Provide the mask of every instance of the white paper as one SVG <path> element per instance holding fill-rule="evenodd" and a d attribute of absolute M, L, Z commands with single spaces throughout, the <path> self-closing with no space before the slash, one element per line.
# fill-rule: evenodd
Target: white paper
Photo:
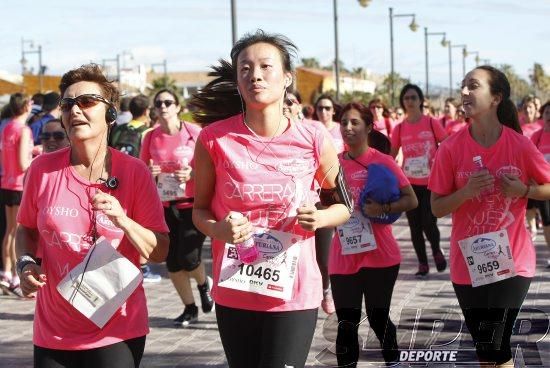
<path fill-rule="evenodd" d="M 69 272 L 58 285 L 57 289 L 63 297 L 85 316 L 101 329 L 141 283 L 143 277 L 141 271 L 125 257 L 115 250 L 105 238 L 101 236 L 90 250 L 84 260 Z M 81 276 L 86 266 L 84 277 Z"/>

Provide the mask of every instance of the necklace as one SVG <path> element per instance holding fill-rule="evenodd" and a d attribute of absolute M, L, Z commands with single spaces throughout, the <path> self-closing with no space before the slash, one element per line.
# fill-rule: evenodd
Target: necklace
<path fill-rule="evenodd" d="M 252 133 L 258 140 L 262 141 L 262 137 L 259 136 L 250 126 L 246 121 L 245 117 L 245 113 L 243 111 L 243 123 Z M 269 145 L 274 139 L 276 137 L 281 125 L 281 121 L 283 120 L 283 116 L 281 116 L 278 123 L 276 130 L 273 135 L 270 139 L 269 142 L 265 143 L 265 145 Z"/>

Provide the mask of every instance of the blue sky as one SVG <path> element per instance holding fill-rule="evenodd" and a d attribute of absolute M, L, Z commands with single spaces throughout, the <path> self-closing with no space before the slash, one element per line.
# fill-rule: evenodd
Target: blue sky
<path fill-rule="evenodd" d="M 52 74 L 61 74 L 69 69 L 87 62 L 113 58 L 124 51 L 130 52 L 134 58 L 126 57 L 125 63 L 152 64 L 167 59 L 169 71 L 188 71 L 205 70 L 219 58 L 227 58 L 231 47 L 230 0 L 110 0 L 80 1 L 54 0 L 43 2 L 24 0 L 2 2 L 3 17 L 0 26 L 1 37 L 0 70 L 20 74 L 21 38 L 30 39 L 43 46 L 43 62 Z M 362 67 L 380 75 L 390 71 L 389 30 L 388 8 L 393 6 L 395 14 L 415 13 L 420 29 L 414 33 L 409 30 L 410 18 L 394 18 L 395 71 L 423 86 L 425 78 L 424 27 L 430 32 L 445 32 L 453 44 L 466 44 L 469 50 L 479 51 L 480 57 L 497 64 L 510 63 L 520 75 L 526 78 L 535 61 L 543 64 L 550 74 L 550 0 L 373 0 L 367 8 L 361 8 L 356 0 L 338 0 L 340 57 L 347 68 Z M 315 57 L 324 65 L 334 60 L 333 13 L 331 0 L 272 1 L 256 0 L 237 0 L 237 26 L 239 35 L 257 28 L 285 34 L 299 46 L 299 58 Z M 440 45 L 440 36 L 430 36 L 429 41 L 430 82 L 447 87 L 449 81 L 448 50 Z M 457 84 L 462 76 L 461 48 L 453 48 L 453 79 Z M 474 56 L 465 59 L 467 70 L 475 66 Z M 30 67 L 37 64 L 37 55 L 27 55 Z"/>

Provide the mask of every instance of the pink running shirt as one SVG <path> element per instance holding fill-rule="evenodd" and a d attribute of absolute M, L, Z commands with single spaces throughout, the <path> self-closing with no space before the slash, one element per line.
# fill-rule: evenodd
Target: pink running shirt
<path fill-rule="evenodd" d="M 401 256 L 398 244 L 392 233 L 392 228 L 391 224 L 387 224 L 371 223 L 377 246 L 377 248 L 371 251 L 357 254 L 342 255 L 341 245 L 339 235 L 335 234 L 332 241 L 329 260 L 329 274 L 354 274 L 364 267 L 375 268 L 389 267 L 401 263 Z M 360 163 L 366 166 L 374 163 L 384 165 L 394 173 L 398 180 L 400 189 L 411 184 L 407 179 L 392 157 L 369 147 L 367 151 L 356 159 L 359 163 L 345 158 L 345 152 L 339 155 L 340 162 L 343 168 L 346 180 L 352 192 L 356 210 L 360 211 L 359 204 L 359 197 L 368 176 L 368 172 Z"/>
<path fill-rule="evenodd" d="M 421 119 L 416 123 L 411 123 L 406 119 L 396 127 L 393 131 L 391 139 L 391 147 L 397 149 L 402 146 L 403 156 L 403 164 L 404 172 L 411 184 L 416 185 L 426 186 L 428 183 L 429 174 L 421 177 L 411 177 L 405 168 L 409 159 L 427 158 L 429 167 L 433 162 L 436 150 L 436 141 L 441 143 L 446 137 L 446 133 L 441 125 L 437 120 L 424 114 Z"/>
<path fill-rule="evenodd" d="M 345 147 L 343 139 L 341 133 L 341 129 L 340 124 L 335 122 L 334 124 L 336 124 L 331 128 L 333 129 L 328 130 L 332 139 L 332 143 L 333 143 L 337 153 L 340 153 L 344 151 Z"/>
<path fill-rule="evenodd" d="M 32 152 L 33 146 L 32 133 L 29 127 L 14 120 L 8 122 L 1 134 L 1 152 L 3 168 L 1 184 L 1 188 L 16 191 L 23 191 L 23 180 L 25 175 L 25 171 L 21 170 L 18 157 L 19 157 L 19 150 L 20 142 L 23 130 L 27 130 L 29 134 L 29 145 L 28 149 L 29 159 L 32 158 Z"/>
<path fill-rule="evenodd" d="M 197 125 L 186 122 L 182 122 L 182 127 L 178 134 L 172 135 L 163 133 L 160 126 L 157 127 L 145 135 L 140 153 L 140 158 L 147 166 L 152 158 L 154 165 L 160 165 L 163 172 L 172 172 L 181 168 L 182 163 L 186 160 L 191 167 L 195 166 L 193 159 L 195 144 L 197 141 L 201 128 Z M 192 179 L 186 182 L 185 193 L 185 198 L 194 198 L 194 180 Z M 175 205 L 179 209 L 192 208 L 193 202 L 185 202 Z M 164 207 L 168 207 L 168 202 L 163 202 Z"/>
<path fill-rule="evenodd" d="M 550 163 L 550 131 L 544 131 L 544 129 L 541 129 L 535 132 L 531 138 L 532 141 L 540 152 L 544 155 L 546 161 Z"/>
<path fill-rule="evenodd" d="M 539 184 L 550 182 L 550 165 L 545 161 L 543 156 L 527 138 L 504 126 L 502 133 L 496 143 L 489 148 L 481 147 L 471 136 L 469 129 L 463 129 L 443 142 L 438 151 L 430 176 L 429 189 L 433 192 L 443 196 L 449 195 L 467 184 L 468 178 L 475 169 L 472 157 L 480 155 L 484 165 L 496 179 L 492 192 L 464 202 L 452 215 L 452 224 L 450 258 L 450 270 L 452 282 L 467 285 L 472 283 L 458 241 L 473 236 L 505 229 L 507 230 L 513 256 L 516 273 L 520 276 L 533 277 L 535 273 L 535 250 L 525 225 L 526 199 L 505 197 L 500 190 L 500 178 L 504 173 L 518 175 L 525 184 L 532 178 Z"/>
<path fill-rule="evenodd" d="M 374 121 L 373 125 L 374 129 L 380 132 L 386 136 L 389 136 L 387 128 L 385 119 L 382 120 Z"/>
<path fill-rule="evenodd" d="M 69 163 L 70 147 L 41 155 L 35 159 L 29 169 L 17 221 L 27 228 L 36 229 L 39 235 L 38 252 L 42 258 L 42 269 L 47 277 L 46 285 L 38 292 L 34 320 L 34 345 L 50 349 L 79 350 L 96 348 L 145 335 L 149 332 L 147 307 L 144 290 L 141 284 L 101 330 L 60 295 L 56 288 L 67 272 L 83 260 L 90 247 L 91 237 L 91 207 L 90 200 L 97 188 L 116 197 L 129 217 L 146 228 L 163 233 L 168 232 L 160 202 L 150 172 L 141 161 L 109 147 L 112 159 L 112 175 L 120 179 L 118 188 L 110 191 L 102 184 L 92 184 L 80 176 Z M 120 229 L 114 226 L 103 212 L 97 212 L 97 232 L 111 241 L 118 251 L 139 268 L 139 253 Z"/>
<path fill-rule="evenodd" d="M 291 121 L 287 129 L 279 136 L 272 138 L 256 137 L 244 123 L 242 115 L 237 115 L 205 127 L 201 132 L 199 139 L 209 154 L 215 168 L 216 179 L 214 192 L 211 204 L 211 210 L 217 221 L 221 220 L 231 211 L 241 212 L 248 217 L 254 227 L 262 227 L 301 235 L 305 238 L 302 243 L 296 279 L 294 280 L 292 300 L 286 300 L 220 287 L 218 283 L 225 244 L 219 240 L 213 239 L 212 245 L 214 282 L 212 293 L 215 302 L 228 307 L 249 310 L 277 312 L 318 308 L 322 298 L 321 276 L 316 260 L 314 233 L 303 230 L 296 220 L 296 209 L 300 206 L 304 195 L 310 195 L 314 176 L 319 166 L 320 155 L 325 139 L 330 139 L 325 129 L 320 128 L 317 124 L 306 124 Z"/>
<path fill-rule="evenodd" d="M 520 125 L 521 128 L 524 136 L 531 138 L 535 132 L 543 128 L 543 124 L 542 120 L 538 120 L 531 123 L 524 124 Z"/>

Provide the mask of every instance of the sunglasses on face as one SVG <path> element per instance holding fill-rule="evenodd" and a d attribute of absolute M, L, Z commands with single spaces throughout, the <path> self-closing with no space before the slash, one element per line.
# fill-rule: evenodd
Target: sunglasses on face
<path fill-rule="evenodd" d="M 42 140 L 46 141 L 52 138 L 57 141 L 60 141 L 66 138 L 66 136 L 64 132 L 60 131 L 55 131 L 57 132 L 45 132 L 40 134 L 39 137 Z"/>
<path fill-rule="evenodd" d="M 332 110 L 333 107 L 331 106 L 317 106 L 317 110 L 321 111 L 323 110 L 328 111 Z"/>
<path fill-rule="evenodd" d="M 157 100 L 154 102 L 154 106 L 157 108 L 161 108 L 164 104 L 167 108 L 169 107 L 173 104 L 175 104 L 175 101 L 173 100 Z"/>
<path fill-rule="evenodd" d="M 94 94 L 85 94 L 72 98 L 63 98 L 59 104 L 60 108 L 63 112 L 67 112 L 71 110 L 75 104 L 81 109 L 87 109 L 97 105 L 98 103 L 102 102 L 110 106 L 113 106 L 112 103 L 100 95 Z"/>
<path fill-rule="evenodd" d="M 294 105 L 295 104 L 299 104 L 299 102 L 297 100 L 288 98 L 284 100 L 285 104 L 285 105 L 289 107 Z"/>

